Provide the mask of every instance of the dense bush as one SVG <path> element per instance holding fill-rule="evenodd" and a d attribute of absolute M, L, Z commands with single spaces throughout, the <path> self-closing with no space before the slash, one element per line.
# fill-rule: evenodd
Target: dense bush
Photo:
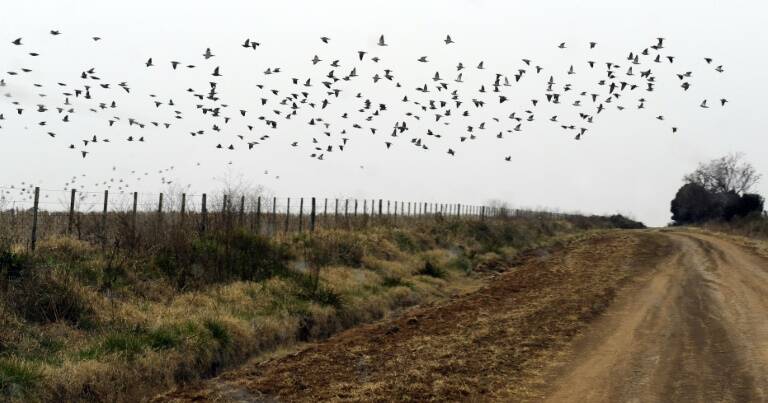
<path fill-rule="evenodd" d="M 286 246 L 275 242 L 263 236 L 242 231 L 235 231 L 229 234 L 218 234 L 197 238 L 181 238 L 162 247 L 156 252 L 153 260 L 160 273 L 171 279 L 180 288 L 234 280 L 249 280 L 256 281 L 268 278 L 285 270 L 290 254 Z"/>
<path fill-rule="evenodd" d="M 18 279 L 12 281 L 6 294 L 6 304 L 12 308 L 19 316 L 31 322 L 43 324 L 61 321 L 65 321 L 77 327 L 88 326 L 94 313 L 81 288 L 68 273 L 61 273 L 46 267 L 35 267 L 24 271 Z"/>
<path fill-rule="evenodd" d="M 4 280 L 16 278 L 20 276 L 24 267 L 27 265 L 28 258 L 24 255 L 14 253 L 8 250 L 0 250 L 0 275 Z"/>
<path fill-rule="evenodd" d="M 424 264 L 423 268 L 418 271 L 418 274 L 424 275 L 432 277 L 440 278 L 444 276 L 444 272 L 435 264 L 428 260 Z"/>
<path fill-rule="evenodd" d="M 680 188 L 671 203 L 672 219 L 678 224 L 702 222 L 719 217 L 718 205 L 713 194 L 700 185 L 689 183 Z"/>
<path fill-rule="evenodd" d="M 756 194 L 744 194 L 740 196 L 736 193 L 731 191 L 727 192 L 715 193 L 696 183 L 687 183 L 680 188 L 671 203 L 672 220 L 679 225 L 683 224 L 700 223 L 712 220 L 730 220 L 736 217 L 742 217 L 754 212 L 763 212 L 763 198 Z"/>
<path fill-rule="evenodd" d="M 34 389 L 42 378 L 41 371 L 33 365 L 17 360 L 5 358 L 0 358 L 0 399 L 7 398 L 19 399 L 19 401 L 27 400 L 29 392 Z"/>
<path fill-rule="evenodd" d="M 727 219 L 738 216 L 739 217 L 745 217 L 751 214 L 760 213 L 764 210 L 764 198 L 758 194 L 751 194 L 747 193 L 738 198 L 736 203 L 729 205 L 725 214 Z"/>
<path fill-rule="evenodd" d="M 616 228 L 625 229 L 642 229 L 647 227 L 641 222 L 636 221 L 619 214 L 608 217 L 609 222 Z"/>
<path fill-rule="evenodd" d="M 310 259 L 312 264 L 316 266 L 344 265 L 350 267 L 358 267 L 362 266 L 362 260 L 366 253 L 366 242 L 365 238 L 362 234 L 348 231 L 331 230 L 318 233 L 307 240 L 307 246 L 311 253 Z"/>

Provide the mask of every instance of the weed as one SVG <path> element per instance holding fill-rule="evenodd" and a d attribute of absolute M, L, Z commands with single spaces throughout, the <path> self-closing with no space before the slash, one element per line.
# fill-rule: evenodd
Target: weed
<path fill-rule="evenodd" d="M 455 257 L 448 262 L 447 267 L 465 273 L 470 273 L 473 268 L 472 261 L 465 255 L 461 254 L 461 255 Z"/>
<path fill-rule="evenodd" d="M 217 340 L 222 347 L 228 346 L 232 342 L 231 337 L 227 329 L 222 322 L 214 319 L 208 319 L 203 322 L 205 327 L 209 332 L 213 339 Z"/>
<path fill-rule="evenodd" d="M 32 394 L 37 385 L 42 380 L 42 375 L 39 369 L 33 364 L 12 358 L 8 359 L 4 358 L 0 360 L 0 397 L 4 396 L 10 398 L 24 398 Z"/>
<path fill-rule="evenodd" d="M 13 279 L 19 277 L 23 271 L 24 267 L 28 266 L 29 261 L 29 257 L 25 255 L 14 253 L 9 250 L 0 250 L 0 274 L 5 278 L 9 278 Z"/>
<path fill-rule="evenodd" d="M 431 261 L 427 259 L 424 264 L 423 268 L 417 272 L 418 274 L 438 278 L 444 277 L 444 272 L 435 264 Z"/>
<path fill-rule="evenodd" d="M 20 279 L 12 284 L 8 292 L 8 304 L 21 316 L 27 320 L 37 323 L 51 323 L 59 321 L 65 321 L 77 326 L 82 324 L 88 326 L 94 312 L 83 293 L 81 286 L 76 283 L 69 274 L 43 268 L 34 268 L 24 272 Z"/>
<path fill-rule="evenodd" d="M 317 283 L 314 277 L 309 275 L 301 274 L 293 277 L 293 280 L 298 287 L 298 291 L 297 296 L 303 299 L 317 303 L 321 305 L 333 307 L 337 309 L 341 309 L 343 304 L 341 296 L 332 290 Z"/>
<path fill-rule="evenodd" d="M 399 287 L 412 287 L 412 284 L 408 282 L 403 280 L 402 278 L 398 277 L 387 276 L 382 280 L 381 286 L 388 288 Z"/>
<path fill-rule="evenodd" d="M 127 332 L 114 333 L 107 336 L 100 347 L 104 353 L 121 354 L 125 356 L 128 360 L 132 360 L 136 355 L 144 351 L 148 344 L 142 334 L 134 331 Z"/>
<path fill-rule="evenodd" d="M 148 345 L 155 350 L 164 350 L 174 348 L 181 344 L 182 340 L 178 330 L 171 328 L 158 328 L 147 333 L 146 338 Z"/>

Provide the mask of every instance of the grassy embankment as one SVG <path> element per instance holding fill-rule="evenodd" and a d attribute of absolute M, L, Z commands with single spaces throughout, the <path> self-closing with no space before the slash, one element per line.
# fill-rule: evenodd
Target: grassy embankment
<path fill-rule="evenodd" d="M 383 226 L 354 231 L 318 229 L 311 238 L 306 233 L 271 239 L 236 230 L 199 236 L 171 229 L 163 241 L 137 248 L 102 247 L 62 236 L 40 241 L 34 254 L 25 253 L 18 245 L 0 245 L 0 400 L 35 401 L 128 401 L 180 384 L 216 374 L 253 356 L 303 341 L 323 338 L 356 324 L 374 321 L 406 307 L 477 289 L 482 284 L 485 272 L 505 267 L 520 251 L 582 231 L 614 227 L 618 223 L 602 217 L 576 217 L 553 219 L 523 217 L 480 222 L 437 219 L 396 228 Z"/>

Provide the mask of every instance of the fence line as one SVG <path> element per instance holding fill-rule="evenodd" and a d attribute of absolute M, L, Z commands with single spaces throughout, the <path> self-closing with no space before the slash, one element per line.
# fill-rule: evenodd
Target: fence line
<path fill-rule="evenodd" d="M 267 197 L 260 195 L 209 194 L 119 193 L 82 191 L 74 189 L 54 191 L 35 187 L 28 200 L 10 199 L 0 192 L 0 239 L 17 243 L 22 242 L 34 251 L 38 239 L 58 235 L 67 235 L 96 242 L 104 247 L 119 234 L 132 237 L 163 236 L 163 230 L 171 227 L 203 233 L 236 227 L 271 237 L 295 233 L 312 232 L 318 229 L 356 229 L 379 225 L 397 226 L 429 219 L 456 220 L 485 220 L 516 217 L 563 218 L 571 215 L 555 212 L 515 209 L 494 206 L 381 199 L 335 198 L 289 198 Z"/>

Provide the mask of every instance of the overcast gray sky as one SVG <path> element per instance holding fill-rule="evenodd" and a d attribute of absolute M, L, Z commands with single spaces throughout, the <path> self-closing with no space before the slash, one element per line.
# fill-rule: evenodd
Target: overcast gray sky
<path fill-rule="evenodd" d="M 743 152 L 760 172 L 768 173 L 768 144 L 763 119 L 767 39 L 765 25 L 766 3 L 758 1 L 494 1 L 189 1 L 49 1 L 6 1 L 0 26 L 0 78 L 5 78 L 13 98 L 0 98 L 0 113 L 6 114 L 0 130 L 0 185 L 34 183 L 47 188 L 61 188 L 72 176 L 85 174 L 92 183 L 132 172 L 154 171 L 156 178 L 135 184 L 134 191 L 156 192 L 163 189 L 156 171 L 175 166 L 166 176 L 179 184 L 191 184 L 190 193 L 219 188 L 222 175 L 240 176 L 281 196 L 341 196 L 479 204 L 497 198 L 519 207 L 544 206 L 569 211 L 630 214 L 653 226 L 669 222 L 669 203 L 685 174 L 702 161 L 731 152 Z M 524 57 L 545 68 L 541 76 L 510 88 L 510 101 L 473 110 L 473 124 L 530 108 L 530 98 L 544 99 L 543 80 L 550 74 L 580 91 L 593 89 L 604 70 L 588 73 L 586 60 L 620 62 L 627 68 L 626 54 L 653 45 L 657 36 L 666 37 L 664 53 L 676 56 L 675 63 L 653 66 L 658 91 L 631 96 L 648 98 L 646 110 L 627 100 L 626 111 L 608 110 L 599 116 L 581 141 L 546 120 L 553 114 L 574 114 L 568 107 L 545 105 L 537 113 L 537 121 L 499 141 L 494 135 L 501 129 L 490 129 L 472 143 L 457 143 L 467 126 L 463 120 L 449 126 L 436 125 L 430 112 L 422 122 L 409 121 L 410 136 L 430 128 L 444 135 L 423 152 L 401 137 L 387 151 L 383 145 L 398 114 L 377 121 L 378 135 L 357 135 L 344 152 L 329 153 L 324 161 L 311 160 L 311 137 L 323 137 L 322 130 L 305 124 L 311 117 L 324 116 L 336 126 L 353 123 L 327 117 L 360 108 L 359 91 L 375 102 L 397 106 L 404 92 L 417 94 L 412 88 L 429 83 L 435 71 L 452 80 L 458 61 L 472 67 L 482 60 L 486 64 L 485 81 L 467 70 L 467 85 L 477 87 L 498 72 L 512 77 Z M 190 137 L 189 130 L 211 126 L 197 115 L 186 89 L 206 90 L 213 66 L 222 66 L 219 89 L 234 119 L 240 106 L 257 110 L 260 96 L 256 84 L 293 93 L 290 77 L 313 77 L 313 92 L 320 93 L 320 82 L 333 59 L 341 59 L 340 77 L 356 65 L 364 76 L 323 112 L 302 112 L 294 122 L 282 122 L 275 132 L 257 124 L 254 134 L 227 128 L 222 134 Z M 154 108 L 149 93 L 164 102 L 172 97 L 186 117 L 167 130 L 105 127 L 111 111 L 95 114 L 79 110 L 70 124 L 62 124 L 52 111 L 44 128 L 32 111 L 19 118 L 11 101 L 54 106 L 62 100 L 55 82 L 80 83 L 79 73 L 93 67 L 103 83 L 129 82 L 133 93 L 123 95 L 121 90 L 99 91 L 99 101 L 118 100 L 120 116 L 171 122 L 172 108 Z M 87 147 L 91 153 L 84 159 L 65 147 L 93 135 L 112 138 L 112 143 Z M 391 68 L 403 89 L 375 86 L 369 76 Z M 272 139 L 249 150 L 234 136 L 270 134 Z M 674 74 L 693 70 L 692 89 L 683 93 Z M 358 49 L 382 58 L 378 66 L 356 62 Z M 174 59 L 199 68 L 173 72 L 168 63 Z M 247 37 L 262 43 L 255 52 L 238 45 Z M 25 67 L 34 70 L 26 75 L 10 77 L 3 73 Z M 143 145 L 123 141 L 128 135 L 147 137 Z M 281 66 L 283 75 L 264 76 L 264 69 Z M 238 145 L 233 152 L 215 150 L 217 143 Z M 205 62 L 200 55 L 209 46 L 217 57 Z M 314 67 L 309 60 L 317 53 L 326 66 Z M 376 47 L 378 35 L 385 34 L 389 47 Z M 755 189 L 768 195 L 768 178 Z M 157 66 L 148 70 L 143 63 L 151 56 Z M 456 43 L 447 46 L 441 41 L 448 33 Z M 463 96 L 468 101 L 476 89 L 467 87 Z M 23 36 L 23 49 L 9 42 Z M 698 106 L 704 98 L 713 106 L 705 110 Z M 588 41 L 598 41 L 597 49 L 588 50 Z M 712 70 L 718 64 L 725 66 L 722 75 Z M 456 157 L 445 154 L 448 147 L 456 148 Z M 327 46 L 319 40 L 322 35 L 332 38 Z M 61 36 L 48 35 L 50 29 L 61 30 Z M 44 134 L 49 130 L 57 133 L 55 140 Z M 574 64 L 576 75 L 564 74 Z M 719 108 L 720 97 L 731 101 Z M 426 54 L 428 64 L 415 61 Z M 707 66 L 704 56 L 716 60 Z M 40 52 L 32 59 L 25 52 Z"/>

